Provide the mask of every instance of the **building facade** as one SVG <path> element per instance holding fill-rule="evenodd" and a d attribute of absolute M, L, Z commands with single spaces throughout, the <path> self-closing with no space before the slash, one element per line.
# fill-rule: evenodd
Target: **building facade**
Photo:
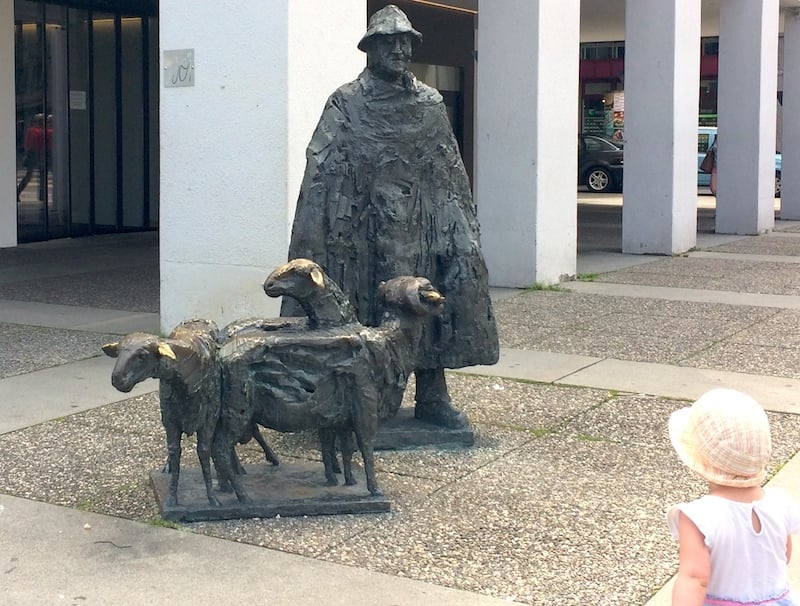
<path fill-rule="evenodd" d="M 167 329 L 185 317 L 200 315 L 220 320 L 277 311 L 259 292 L 264 271 L 284 260 L 307 144 L 328 94 L 364 68 L 365 56 L 355 48 L 370 14 L 386 3 L 374 0 L 303 1 L 278 0 L 249 4 L 196 0 L 189 12 L 180 0 L 0 0 L 0 233 L 0 246 L 60 237 L 153 229 L 161 231 L 162 326 Z M 800 214 L 800 169 L 800 133 L 785 119 L 777 137 L 776 91 L 781 88 L 784 113 L 798 111 L 798 0 L 583 0 L 429 1 L 396 0 L 425 37 L 414 58 L 417 75 L 443 92 L 473 185 L 482 227 L 482 242 L 493 285 L 523 287 L 535 282 L 552 283 L 576 273 L 576 143 L 578 131 L 598 127 L 616 93 L 624 91 L 625 180 L 623 222 L 623 253 L 676 254 L 693 248 L 696 235 L 696 131 L 699 120 L 716 120 L 722 137 L 717 230 L 729 233 L 762 233 L 772 228 L 773 153 L 781 140 L 784 166 L 782 213 L 788 219 Z"/>

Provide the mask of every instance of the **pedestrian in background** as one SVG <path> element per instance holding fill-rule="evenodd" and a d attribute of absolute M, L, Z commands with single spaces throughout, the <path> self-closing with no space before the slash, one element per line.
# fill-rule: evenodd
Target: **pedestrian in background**
<path fill-rule="evenodd" d="M 45 170 L 45 159 L 47 151 L 47 139 L 45 127 L 45 119 L 43 113 L 37 113 L 33 117 L 30 125 L 25 133 L 24 140 L 24 156 L 23 163 L 26 172 L 17 187 L 17 201 L 19 202 L 21 194 L 29 183 L 33 175 L 34 169 L 39 169 L 39 200 L 44 200 L 46 177 Z"/>
<path fill-rule="evenodd" d="M 711 171 L 710 183 L 710 187 L 712 195 L 716 195 L 717 189 L 717 153 L 718 149 L 717 145 L 718 141 L 718 134 L 715 138 L 710 150 L 712 154 L 713 161 Z"/>

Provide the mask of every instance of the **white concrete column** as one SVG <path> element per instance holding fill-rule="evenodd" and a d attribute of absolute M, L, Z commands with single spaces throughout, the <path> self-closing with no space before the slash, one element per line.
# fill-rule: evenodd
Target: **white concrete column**
<path fill-rule="evenodd" d="M 701 15 L 701 0 L 683 0 L 679 3 L 660 0 L 629 0 L 626 4 L 625 97 L 624 123 L 625 153 L 622 247 L 623 253 L 646 254 L 673 254 L 687 251 L 696 245 L 697 149 Z"/>
<path fill-rule="evenodd" d="M 800 115 L 800 9 L 793 9 L 785 14 L 784 25 L 783 58 L 783 113 L 785 117 L 782 126 L 782 170 L 781 219 L 800 220 L 800 121 L 795 118 Z"/>
<path fill-rule="evenodd" d="M 576 266 L 577 221 L 576 204 L 580 0 L 505 0 L 501 2 L 488 1 L 479 3 L 478 34 L 475 198 L 480 222 L 482 247 L 488 266 L 490 283 L 495 286 L 526 287 L 536 283 L 554 283 L 564 276 L 574 275 Z"/>
<path fill-rule="evenodd" d="M 0 248 L 17 246 L 16 170 L 16 131 L 15 86 L 14 19 L 13 0 L 0 0 L 0 143 L 0 205 Z"/>
<path fill-rule="evenodd" d="M 186 318 L 204 317 L 222 324 L 241 317 L 278 315 L 279 301 L 266 298 L 261 287 L 267 272 L 286 260 L 290 230 L 305 161 L 304 152 L 328 96 L 337 86 L 355 78 L 365 65 L 365 56 L 356 46 L 366 28 L 366 0 L 306 0 L 302 2 L 279 0 L 243 4 L 229 0 L 196 0 L 188 12 L 184 0 L 161 0 L 159 9 L 161 80 L 160 96 L 160 219 L 161 329 L 167 331 Z M 194 49 L 193 87 L 165 87 L 165 52 L 180 49 Z"/>
<path fill-rule="evenodd" d="M 776 136 L 777 55 L 778 47 L 779 0 L 726 0 L 720 3 L 720 30 L 718 108 L 718 185 L 716 219 L 717 233 L 748 234 L 764 233 L 774 228 L 774 160 Z"/>

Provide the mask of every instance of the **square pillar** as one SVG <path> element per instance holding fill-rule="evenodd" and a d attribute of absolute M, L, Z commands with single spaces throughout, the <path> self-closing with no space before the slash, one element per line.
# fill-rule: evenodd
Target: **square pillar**
<path fill-rule="evenodd" d="M 339 85 L 355 78 L 365 65 L 365 56 L 356 47 L 366 28 L 366 0 L 307 0 L 300 2 L 281 0 L 227 6 L 223 11 L 216 0 L 196 0 L 188 12 L 184 0 L 161 0 L 159 7 L 161 71 L 160 108 L 161 149 L 160 182 L 161 199 L 160 218 L 161 326 L 165 333 L 185 318 L 202 317 L 221 323 L 254 315 L 263 317 L 278 316 L 279 301 L 265 296 L 261 286 L 269 270 L 286 261 L 291 225 L 305 163 L 305 150 L 328 96 Z M 165 52 L 180 49 L 193 49 L 192 86 L 165 87 Z"/>
<path fill-rule="evenodd" d="M 800 121 L 791 117 L 800 116 L 800 9 L 792 9 L 786 13 L 784 21 L 783 64 L 783 113 L 786 118 L 782 124 L 782 164 L 781 219 L 800 220 Z"/>
<path fill-rule="evenodd" d="M 478 34 L 475 200 L 481 225 L 482 249 L 488 266 L 490 283 L 495 286 L 526 287 L 536 283 L 557 283 L 561 277 L 574 275 L 576 266 L 577 228 L 577 147 L 580 10 L 580 0 L 505 0 L 501 2 L 481 2 L 479 6 Z"/>
<path fill-rule="evenodd" d="M 15 129 L 16 117 L 14 28 L 14 3 L 10 0 L 0 0 L 0 141 L 2 145 L 0 149 L 0 248 L 17 246 L 17 217 L 16 194 L 17 173 L 16 168 L 16 134 Z"/>
<path fill-rule="evenodd" d="M 697 157 L 697 138 L 700 60 L 701 0 L 666 2 L 662 0 L 631 0 L 626 3 L 625 103 L 624 123 L 625 153 L 623 218 L 622 225 L 622 252 L 638 254 L 674 254 L 687 251 L 696 245 Z"/>
<path fill-rule="evenodd" d="M 718 181 L 716 223 L 716 233 L 739 234 L 757 234 L 769 231 L 774 227 L 774 195 L 777 75 L 779 22 L 779 0 L 726 0 L 720 3 L 719 81 L 718 96 Z"/>

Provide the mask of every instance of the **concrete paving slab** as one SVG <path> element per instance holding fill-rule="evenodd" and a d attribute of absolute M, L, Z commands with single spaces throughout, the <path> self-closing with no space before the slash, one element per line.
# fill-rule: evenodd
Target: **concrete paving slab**
<path fill-rule="evenodd" d="M 718 259 L 757 261 L 783 263 L 790 263 L 795 264 L 800 263 L 800 257 L 788 255 L 776 255 L 714 251 L 703 250 L 705 251 L 692 251 L 686 255 L 693 258 Z"/>
<path fill-rule="evenodd" d="M 727 243 L 734 242 L 743 238 L 745 236 L 737 235 L 731 235 L 701 232 L 697 234 L 695 248 L 705 248 Z"/>
<path fill-rule="evenodd" d="M 498 287 L 490 287 L 489 292 L 491 299 L 494 301 L 505 299 L 517 295 L 524 290 L 516 288 Z"/>
<path fill-rule="evenodd" d="M 159 385 L 154 379 L 138 384 L 129 394 L 123 394 L 112 387 L 110 380 L 114 362 L 111 358 L 98 356 L 84 360 L 7 378 L 0 381 L 0 433 L 13 431 L 51 419 L 68 415 L 157 390 Z"/>
<path fill-rule="evenodd" d="M 155 313 L 122 311 L 118 310 L 43 303 L 27 301 L 0 300 L 0 322 L 16 324 L 120 334 L 139 331 L 159 333 L 159 314 Z"/>
<path fill-rule="evenodd" d="M 325 604 L 331 606 L 372 606 L 377 603 L 404 606 L 435 604 L 442 606 L 499 606 L 507 601 L 356 568 L 195 534 L 0 495 L 0 562 L 4 574 L 0 592 L 0 602 L 17 606 L 38 606 L 42 604 L 191 604 L 195 606 L 242 603 L 267 603 L 273 606 L 296 606 Z"/>
<path fill-rule="evenodd" d="M 796 414 L 800 414 L 800 402 L 797 397 L 800 389 L 800 380 L 716 370 L 607 359 L 560 379 L 557 383 L 656 395 L 679 399 L 694 400 L 711 388 L 726 387 L 740 390 L 751 395 L 768 410 Z"/>
<path fill-rule="evenodd" d="M 73 329 L 78 330 L 108 333 L 123 335 L 135 332 L 144 332 L 154 334 L 162 334 L 160 327 L 160 315 L 156 313 L 137 312 L 139 313 L 129 313 L 116 318 L 111 318 L 104 320 L 94 321 L 76 325 Z"/>
<path fill-rule="evenodd" d="M 682 360 L 681 365 L 699 368 L 713 368 L 719 370 L 760 376 L 765 375 L 793 379 L 800 379 L 800 340 L 796 334 L 785 335 L 792 340 L 794 346 L 785 346 L 777 342 L 772 345 L 764 345 L 753 342 L 741 341 L 725 341 L 719 342 Z M 747 330 L 741 334 L 747 337 Z"/>
<path fill-rule="evenodd" d="M 593 274 L 614 271 L 637 265 L 653 262 L 659 258 L 654 256 L 624 254 L 619 252 L 613 252 L 598 250 L 587 251 L 579 255 L 577 261 L 577 274 Z"/>
<path fill-rule="evenodd" d="M 800 309 L 800 296 L 788 295 L 754 293 L 688 288 L 677 288 L 665 286 L 659 286 L 628 284 L 622 284 L 611 282 L 592 282 L 574 281 L 562 285 L 567 289 L 573 292 L 611 296 L 664 299 L 668 300 L 726 304 L 789 309 Z"/>
<path fill-rule="evenodd" d="M 494 365 L 485 365 L 462 368 L 454 372 L 468 374 L 490 376 L 497 376 L 507 378 L 552 383 L 601 361 L 601 358 L 586 356 L 554 353 L 517 349 L 501 348 L 499 362 Z"/>

